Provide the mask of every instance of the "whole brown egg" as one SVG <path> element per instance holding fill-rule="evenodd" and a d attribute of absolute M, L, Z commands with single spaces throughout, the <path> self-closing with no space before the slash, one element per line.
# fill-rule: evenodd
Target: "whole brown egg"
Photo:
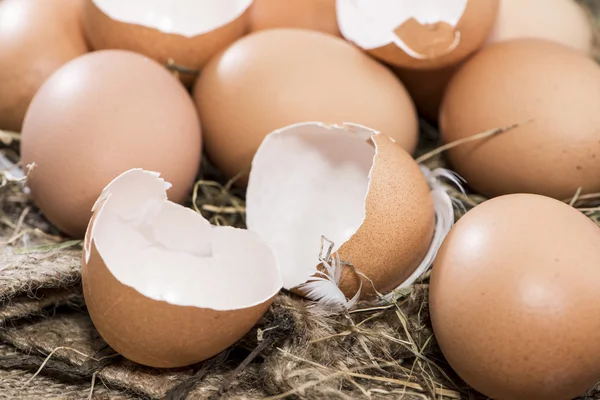
<path fill-rule="evenodd" d="M 84 0 L 3 0 L 0 4 L 0 129 L 20 131 L 27 108 L 37 90 L 53 72 L 67 62 L 87 52 L 88 48 L 85 39 L 81 22 Z"/>
<path fill-rule="evenodd" d="M 446 238 L 434 262 L 430 285 L 430 307 L 433 329 L 441 350 L 454 370 L 471 386 L 485 395 L 498 400 L 569 400 L 582 394 L 600 380 L 600 319 L 594 317 L 600 314 L 600 229 L 588 218 L 567 204 L 545 196 L 526 194 L 513 194 L 492 199 L 474 208 L 458 221 Z"/>
<path fill-rule="evenodd" d="M 123 50 L 103 50 L 84 55 L 64 65 L 45 82 L 34 98 L 27 112 L 23 127 L 21 148 L 23 165 L 35 164 L 27 181 L 35 201 L 47 218 L 61 230 L 74 237 L 83 237 L 92 213 L 92 206 L 104 187 L 123 172 L 132 168 L 142 168 L 159 173 L 173 185 L 167 192 L 171 201 L 183 202 L 193 184 L 199 166 L 201 151 L 201 134 L 199 120 L 191 98 L 181 83 L 161 65 L 139 54 Z"/>
<path fill-rule="evenodd" d="M 456 171 L 463 176 L 474 190 L 487 196 L 524 192 L 542 194 L 560 199 L 571 198 L 580 186 L 584 192 L 600 192 L 600 180 L 598 176 L 600 169 L 600 66 L 589 57 L 578 51 L 554 42 L 538 39 L 516 39 L 490 45 L 468 60 L 453 76 L 446 90 L 440 112 L 440 125 L 444 142 L 449 143 L 489 130 L 521 124 L 516 128 L 489 138 L 459 145 L 448 151 L 448 159 Z"/>
<path fill-rule="evenodd" d="M 202 121 L 207 154 L 216 165 L 230 177 L 249 170 L 252 158 L 265 136 L 274 130 L 297 123 L 318 121 L 330 124 L 354 123 L 370 127 L 391 137 L 408 152 L 412 152 L 417 145 L 418 124 L 415 107 L 404 87 L 390 70 L 344 40 L 321 32 L 300 29 L 282 28 L 255 32 L 238 40 L 208 64 L 195 84 L 194 97 Z"/>
<path fill-rule="evenodd" d="M 582 5 L 572 0 L 501 0 L 498 16 L 494 27 L 487 40 L 487 44 L 518 38 L 537 38 L 555 41 L 579 50 L 585 54 L 591 54 L 593 49 L 594 33 L 591 20 Z"/>

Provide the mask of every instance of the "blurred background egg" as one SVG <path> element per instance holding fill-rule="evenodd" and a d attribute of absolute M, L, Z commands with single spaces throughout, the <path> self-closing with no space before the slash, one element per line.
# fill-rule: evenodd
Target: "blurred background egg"
<path fill-rule="evenodd" d="M 443 353 L 454 370 L 471 386 L 485 395 L 495 399 L 526 400 L 570 400 L 583 394 L 600 380 L 600 319 L 592 317 L 600 313 L 600 304 L 597 299 L 600 288 L 600 230 L 590 219 L 565 203 L 540 195 L 516 194 L 492 199 L 474 208 L 461 218 L 447 236 L 435 260 L 430 281 L 430 311 L 434 334 Z"/>
<path fill-rule="evenodd" d="M 113 179 L 128 169 L 140 168 L 158 172 L 173 185 L 168 192 L 169 200 L 183 202 L 188 195 L 199 167 L 201 151 L 201 134 L 199 120 L 191 98 L 183 86 L 163 66 L 141 55 L 124 50 L 106 50 L 89 53 L 66 64 L 48 79 L 33 99 L 24 122 L 21 147 L 23 165 L 36 163 L 27 182 L 36 203 L 47 218 L 57 227 L 73 237 L 83 237 L 91 215 L 92 206 L 104 187 Z"/>
<path fill-rule="evenodd" d="M 378 59 L 396 67 L 420 69 L 437 69 L 454 65 L 463 60 L 483 46 L 496 20 L 500 0 L 460 0 L 456 1 L 438 0 L 421 1 L 417 4 L 412 0 L 389 0 L 385 1 L 359 0 L 337 0 L 337 15 L 339 28 L 344 37 Z"/>
<path fill-rule="evenodd" d="M 84 37 L 81 19 L 85 0 L 2 0 L 0 4 L 0 128 L 20 132 L 27 107 L 36 92 L 45 80 L 57 69 L 70 60 L 88 52 L 88 47 Z"/>
<path fill-rule="evenodd" d="M 187 85 L 191 85 L 196 78 L 197 73 L 210 58 L 247 32 L 249 15 L 248 9 L 253 0 L 179 0 L 167 2 L 160 0 L 86 0 L 84 19 L 85 32 L 94 49 L 124 49 L 141 53 L 163 64 L 171 63 L 175 65 L 181 79 Z"/>
<path fill-rule="evenodd" d="M 393 70 L 405 86 L 415 104 L 420 115 L 433 122 L 436 122 L 438 118 L 440 105 L 447 86 L 454 73 L 465 63 L 461 63 L 447 67 L 438 69 L 423 69 L 393 68 Z"/>
<path fill-rule="evenodd" d="M 600 192 L 600 180 L 597 175 L 600 170 L 600 66 L 592 59 L 578 51 L 558 43 L 537 39 L 516 39 L 488 46 L 470 59 L 453 77 L 447 89 L 441 109 L 440 124 L 443 141 L 448 143 L 488 130 L 522 124 L 517 128 L 480 141 L 460 145 L 448 151 L 447 155 L 452 167 L 467 180 L 468 185 L 475 191 L 488 197 L 521 192 L 542 194 L 560 199 L 570 198 L 581 186 L 584 193 Z"/>
<path fill-rule="evenodd" d="M 488 39 L 488 44 L 518 38 L 535 38 L 551 40 L 579 50 L 586 54 L 591 54 L 594 36 L 591 19 L 582 6 L 573 0 L 501 0 L 499 12 L 495 25 Z"/>
<path fill-rule="evenodd" d="M 388 68 L 380 64 L 344 40 L 319 32 L 292 28 L 286 29 L 273 29 L 255 32 L 237 41 L 208 64 L 194 86 L 194 97 L 202 121 L 207 155 L 229 178 L 249 170 L 252 159 L 264 137 L 272 131 L 299 122 L 321 121 L 328 124 L 351 122 L 371 127 L 391 137 L 408 152 L 413 152 L 417 144 L 418 124 L 415 108 L 403 85 Z"/>
<path fill-rule="evenodd" d="M 337 36 L 341 35 L 337 26 L 336 9 L 335 0 L 255 0 L 251 6 L 250 23 L 250 30 L 254 31 L 273 28 L 299 28 L 315 30 L 331 34 Z"/>

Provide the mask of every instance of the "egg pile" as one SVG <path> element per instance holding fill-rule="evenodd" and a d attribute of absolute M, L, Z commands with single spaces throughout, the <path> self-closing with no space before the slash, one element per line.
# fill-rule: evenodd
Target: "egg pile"
<path fill-rule="evenodd" d="M 397 289 L 411 286 L 431 268 L 430 313 L 436 340 L 452 368 L 471 386 L 494 399 L 572 399 L 600 380 L 600 324 L 594 317 L 600 310 L 600 227 L 567 203 L 571 196 L 600 193 L 600 67 L 593 58 L 595 32 L 587 12 L 573 0 L 173 0 L 1 0 L 0 5 L 0 130 L 20 132 L 22 164 L 33 199 L 46 218 L 67 236 L 84 239 L 82 274 L 85 299 L 93 321 L 105 341 L 128 359 L 153 367 L 179 367 L 202 361 L 233 345 L 257 323 L 282 288 L 342 312 L 362 302 L 394 301 Z M 185 205 L 199 173 L 202 155 L 246 192 L 247 229 L 215 226 Z M 449 169 L 431 169 L 413 159 L 419 140 L 419 115 L 439 128 Z M 454 224 L 457 204 L 441 181 L 492 198 L 469 211 Z M 476 134 L 508 127 L 512 129 L 474 141 Z"/>

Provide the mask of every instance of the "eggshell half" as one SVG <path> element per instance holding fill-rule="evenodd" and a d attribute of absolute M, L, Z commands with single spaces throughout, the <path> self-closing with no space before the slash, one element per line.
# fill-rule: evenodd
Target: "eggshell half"
<path fill-rule="evenodd" d="M 194 98 L 202 120 L 207 154 L 213 163 L 230 178 L 248 171 L 254 154 L 267 134 L 288 125 L 309 121 L 322 121 L 333 124 L 350 121 L 372 127 L 387 134 L 410 153 L 415 150 L 418 137 L 418 122 L 415 107 L 401 82 L 386 68 L 344 40 L 320 32 L 290 28 L 259 31 L 241 38 L 209 63 L 196 83 L 194 90 Z M 243 185 L 248 178 L 237 181 Z"/>
<path fill-rule="evenodd" d="M 453 168 L 466 179 L 471 188 L 487 197 L 520 192 L 543 194 L 559 199 L 570 198 L 581 185 L 584 193 L 600 192 L 600 128 L 600 114 L 597 107 L 600 102 L 600 67 L 594 60 L 571 48 L 557 43 L 538 39 L 515 39 L 486 47 L 468 61 L 453 77 L 446 91 L 440 113 L 440 125 L 444 142 L 449 143 L 487 130 L 521 124 L 517 128 L 484 140 L 459 145 L 448 151 L 447 156 Z"/>
<path fill-rule="evenodd" d="M 357 293 L 362 279 L 362 298 L 374 296 L 373 286 L 382 294 L 394 289 L 411 277 L 423 261 L 431 245 L 434 231 L 435 213 L 431 192 L 424 175 L 412 157 L 391 139 L 368 128 L 353 124 L 330 126 L 318 123 L 303 123 L 290 126 L 272 133 L 264 140 L 253 161 L 247 193 L 247 228 L 258 233 L 274 251 L 282 270 L 284 287 L 288 289 L 298 288 L 301 293 L 306 294 L 301 286 L 314 276 L 321 261 L 323 238 L 333 244 L 332 251 L 338 253 L 341 260 L 352 263 L 356 269 L 344 266 L 336 283 L 347 298 L 351 298 Z M 359 277 L 355 269 L 365 275 L 368 279 Z"/>
<path fill-rule="evenodd" d="M 105 341 L 115 350 L 130 360 L 152 367 L 163 368 L 187 366 L 211 357 L 233 344 L 252 328 L 267 310 L 281 287 L 281 277 L 272 251 L 254 234 L 245 230 L 212 226 L 198 214 L 191 210 L 167 201 L 165 191 L 170 186 L 153 173 L 137 169 L 123 173 L 105 189 L 94 209 L 94 217 L 88 228 L 82 262 L 82 283 L 87 307 L 94 324 Z"/>
<path fill-rule="evenodd" d="M 275 28 L 298 28 L 315 30 L 331 34 L 335 36 L 341 36 L 337 26 L 336 9 L 336 0 L 255 0 L 251 6 L 250 25 L 250 30 L 254 31 Z"/>
<path fill-rule="evenodd" d="M 433 328 L 439 346 L 453 369 L 471 386 L 490 398 L 518 400 L 569 400 L 582 395 L 600 380 L 600 319 L 591 317 L 600 313 L 600 304 L 597 300 L 600 289 L 600 230 L 592 221 L 573 208 L 559 201 L 538 195 L 515 194 L 503 196 L 483 203 L 463 216 L 446 237 L 433 266 L 430 284 L 430 309 Z"/>
<path fill-rule="evenodd" d="M 28 110 L 24 123 L 21 141 L 22 165 L 35 164 L 27 182 L 36 204 L 54 225 L 72 237 L 83 237 L 90 218 L 92 205 L 106 185 L 125 170 L 136 167 L 161 171 L 174 185 L 168 196 L 177 203 L 187 199 L 199 168 L 202 144 L 200 124 L 193 102 L 182 84 L 157 63 L 139 54 L 122 50 L 104 50 L 90 53 L 71 61 L 62 67 L 46 81 L 36 94 Z"/>
<path fill-rule="evenodd" d="M 501 0 L 499 12 L 495 25 L 487 41 L 488 44 L 519 38 L 535 38 L 549 40 L 580 50 L 582 53 L 590 55 L 593 49 L 594 34 L 592 26 L 591 19 L 581 5 L 572 0 Z"/>
<path fill-rule="evenodd" d="M 253 0 L 229 0 L 225 1 L 203 0 L 178 0 L 174 2 L 165 2 L 161 0 L 87 0 L 83 23 L 86 33 L 94 49 L 123 49 L 142 53 L 164 65 L 171 61 L 189 72 L 179 69 L 182 81 L 188 85 L 192 84 L 197 74 L 211 57 L 247 32 L 248 10 Z"/>
<path fill-rule="evenodd" d="M 425 69 L 440 68 L 454 65 L 469 56 L 483 45 L 494 24 L 498 12 L 499 0 L 382 0 L 378 1 L 366 0 L 337 0 L 337 14 L 339 29 L 345 38 L 375 57 L 398 67 Z"/>
<path fill-rule="evenodd" d="M 38 0 L 3 0 L 0 4 L 0 128 L 20 132 L 26 111 L 33 97 L 44 81 L 55 71 L 69 61 L 89 51 L 84 37 L 81 19 L 83 11 L 84 0 L 58 0 L 54 1 Z"/>

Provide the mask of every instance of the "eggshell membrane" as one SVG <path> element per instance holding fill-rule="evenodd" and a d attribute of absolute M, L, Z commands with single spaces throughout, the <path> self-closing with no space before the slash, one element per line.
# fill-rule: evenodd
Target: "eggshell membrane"
<path fill-rule="evenodd" d="M 369 191 L 365 201 L 366 215 L 362 224 L 355 234 L 338 250 L 342 260 L 349 260 L 360 272 L 368 277 L 370 281 L 348 269 L 344 273 L 339 286 L 347 297 L 354 296 L 362 279 L 362 298 L 375 295 L 373 286 L 381 293 L 385 293 L 396 288 L 412 275 L 423 259 L 430 246 L 433 235 L 435 219 L 434 208 L 430 190 L 426 180 L 418 165 L 410 155 L 399 146 L 383 135 L 374 135 L 372 139 L 377 149 L 370 175 Z"/>
<path fill-rule="evenodd" d="M 336 36 L 341 36 L 337 24 L 335 0 L 288 0 L 284 1 L 276 0 L 255 0 L 251 6 L 250 27 L 250 31 L 254 31 L 275 28 L 299 28 L 319 31 Z"/>
<path fill-rule="evenodd" d="M 440 125 L 444 142 L 449 143 L 491 129 L 506 127 L 518 123 L 523 124 L 514 129 L 484 140 L 459 145 L 446 152 L 453 168 L 464 177 L 473 189 L 486 196 L 523 192 L 542 194 L 561 199 L 572 197 L 580 185 L 585 192 L 600 192 L 600 181 L 597 176 L 600 165 L 600 114 L 597 109 L 600 99 L 600 68 L 593 60 L 570 48 L 552 42 L 535 39 L 518 39 L 489 46 L 473 57 L 455 74 L 446 91 L 440 115 Z"/>
<path fill-rule="evenodd" d="M 36 203 L 48 219 L 57 227 L 72 237 L 83 237 L 91 215 L 91 208 L 104 186 L 125 170 L 137 167 L 160 171 L 174 186 L 169 192 L 170 199 L 176 202 L 183 202 L 189 194 L 200 164 L 201 148 L 201 129 L 194 105 L 184 87 L 163 67 L 142 55 L 122 50 L 105 50 L 87 54 L 68 63 L 46 81 L 33 100 L 24 121 L 21 144 L 22 164 L 36 163 L 27 182 Z"/>
<path fill-rule="evenodd" d="M 81 21 L 84 0 L 58 0 L 54 1 L 34 0 L 5 0 L 0 3 L 0 128 L 19 132 L 28 106 L 37 90 L 52 73 L 68 61 L 88 52 L 88 47 L 84 37 Z"/>
<path fill-rule="evenodd" d="M 454 9 L 458 10 L 464 1 L 432 0 L 426 4 L 410 6 L 427 10 L 427 18 L 423 15 L 411 15 L 408 7 L 413 0 L 406 0 L 406 15 L 400 14 L 400 5 L 394 0 L 379 3 L 362 0 L 362 4 L 356 1 L 337 0 L 338 14 L 338 23 L 343 36 L 365 50 L 371 55 L 387 63 L 398 67 L 420 69 L 437 69 L 457 64 L 482 47 L 495 22 L 499 6 L 499 0 L 467 0 L 461 15 L 455 23 L 450 23 L 450 16 L 455 14 Z M 375 30 L 402 41 L 413 52 L 421 56 L 416 57 L 403 49 L 391 40 L 381 41 L 363 41 L 365 37 L 372 35 Z M 394 28 L 392 32 L 382 32 L 381 22 L 390 20 L 390 15 L 398 15 L 399 25 Z M 356 5 L 365 9 L 358 8 L 356 15 L 365 19 L 354 26 L 347 10 Z M 437 19 L 433 16 L 448 16 Z"/>
<path fill-rule="evenodd" d="M 487 44 L 519 38 L 536 38 L 554 41 L 581 51 L 585 54 L 591 54 L 593 49 L 594 34 L 590 18 L 582 6 L 573 0 L 531 0 L 527 1 L 515 0 L 501 0 L 498 16 L 494 27 L 487 40 Z"/>
<path fill-rule="evenodd" d="M 164 242 L 160 244 L 166 256 L 192 248 L 196 249 L 208 246 L 207 253 L 201 255 L 213 257 L 210 248 L 216 246 L 211 241 L 212 232 L 201 229 L 197 232 L 197 237 L 186 237 L 187 232 L 193 225 L 189 223 L 190 219 L 201 219 L 210 226 L 201 216 L 180 206 L 168 207 L 171 217 L 176 210 L 179 218 L 166 219 L 152 214 L 152 204 L 162 199 L 151 199 L 147 184 L 145 189 L 138 187 L 141 178 L 133 176 L 134 180 L 120 188 L 129 199 L 117 199 L 113 193 L 99 199 L 86 234 L 84 252 L 82 258 L 82 284 L 87 307 L 94 324 L 105 341 L 115 350 L 130 360 L 152 367 L 163 368 L 181 367 L 197 363 L 220 352 L 236 342 L 253 327 L 267 310 L 277 294 L 280 284 L 273 285 L 273 276 L 264 276 L 265 283 L 258 289 L 250 287 L 240 296 L 247 297 L 249 292 L 263 292 L 271 286 L 276 289 L 269 291 L 269 298 L 241 308 L 223 309 L 220 299 L 207 299 L 215 305 L 211 307 L 200 307 L 188 304 L 181 305 L 177 301 L 187 301 L 199 298 L 207 301 L 206 296 L 182 296 L 181 291 L 187 288 L 177 286 L 177 279 L 158 278 L 148 264 L 145 276 L 137 275 L 140 282 L 133 284 L 131 275 L 109 268 L 98 249 L 96 237 L 98 224 L 110 222 L 104 217 L 106 204 L 112 202 L 113 212 L 115 202 L 121 202 L 122 214 L 132 213 L 128 216 L 132 222 L 138 217 L 131 207 L 143 215 L 144 222 L 158 223 L 157 228 L 167 232 L 168 240 L 174 237 L 181 242 L 172 247 L 173 243 Z M 271 251 L 265 253 L 266 245 L 261 250 L 248 254 L 248 265 L 241 264 L 241 268 L 252 266 L 257 255 L 267 255 L 261 268 L 263 272 L 271 267 L 280 276 Z M 227 227 L 216 227 L 216 230 L 234 230 L 238 236 L 244 234 L 250 239 L 245 249 L 237 248 L 237 252 L 257 247 L 257 241 L 251 232 Z M 131 170 L 118 177 L 108 186 L 118 186 L 113 183 L 121 179 L 131 179 L 133 174 L 138 174 L 142 171 Z M 119 242 L 132 239 L 128 231 L 121 228 Z M 209 280 L 196 282 L 195 290 L 205 290 Z M 140 266 L 134 264 L 144 261 L 139 254 L 130 268 L 140 270 Z M 117 251 L 104 239 L 104 252 Z M 182 272 L 167 263 L 163 267 L 175 274 Z M 210 265 L 202 265 L 203 258 L 198 258 L 198 268 L 206 268 Z M 130 251 L 141 251 L 151 247 L 150 243 L 141 250 L 133 246 Z M 203 242 L 200 246 L 194 246 L 193 242 L 199 237 Z M 188 226 L 183 226 L 181 218 L 187 218 Z M 141 290 L 149 291 L 153 296 L 145 295 Z M 168 294 L 169 290 L 176 292 L 174 297 Z M 111 230 L 105 227 L 104 236 Z M 233 285 L 231 290 L 238 290 L 237 285 Z M 186 217 L 186 212 L 193 214 L 190 218 Z M 226 291 L 221 296 L 231 296 Z M 251 286 L 253 282 L 243 281 Z M 233 247 L 238 244 L 232 240 Z"/>
<path fill-rule="evenodd" d="M 386 136 L 368 128 L 353 124 L 330 126 L 317 123 L 303 123 L 286 127 L 272 133 L 266 138 L 254 159 L 247 195 L 247 229 L 257 232 L 275 252 L 282 270 L 284 287 L 303 295 L 306 291 L 300 286 L 318 271 L 322 235 L 333 244 L 333 251 L 338 251 L 341 260 L 348 262 L 371 280 L 363 279 L 361 298 L 372 297 L 375 293 L 373 286 L 380 292 L 384 293 L 399 286 L 413 273 L 425 257 L 432 241 L 435 218 L 433 201 L 428 184 L 419 167 L 408 153 Z M 344 268 L 339 286 L 347 298 L 352 298 L 358 291 L 361 279 L 351 268 Z"/>
<path fill-rule="evenodd" d="M 516 194 L 499 197 L 477 206 L 458 221 L 447 237 L 439 252 L 432 271 L 430 286 L 430 311 L 435 336 L 445 356 L 454 370 L 470 385 L 485 395 L 497 399 L 526 400 L 568 400 L 581 395 L 600 380 L 600 320 L 589 317 L 600 313 L 600 306 L 596 300 L 600 287 L 600 231 L 596 225 L 578 211 L 559 201 L 538 195 Z"/>
<path fill-rule="evenodd" d="M 208 64 L 194 86 L 194 98 L 202 120 L 207 154 L 213 163 L 229 177 L 248 171 L 253 157 L 261 142 L 268 133 L 292 124 L 308 121 L 321 121 L 334 124 L 350 121 L 385 132 L 410 153 L 415 150 L 418 137 L 418 122 L 414 105 L 402 84 L 391 71 L 342 39 L 314 31 L 281 28 L 255 32 L 237 41 Z M 248 181 L 246 175 L 237 181 L 243 185 Z"/>
<path fill-rule="evenodd" d="M 231 20 L 212 30 L 189 36 L 177 32 L 177 27 L 172 27 L 173 31 L 166 31 L 138 23 L 122 21 L 118 18 L 104 12 L 98 5 L 99 0 L 86 0 L 84 19 L 85 32 L 94 49 L 121 49 L 134 51 L 145 55 L 164 65 L 171 61 L 176 65 L 192 71 L 188 73 L 180 71 L 179 75 L 183 83 L 190 87 L 196 78 L 196 74 L 207 63 L 210 58 L 246 33 L 248 29 L 248 11 L 251 1 L 247 1 L 246 9 L 240 14 L 232 14 Z M 138 1 L 137 6 L 140 10 L 140 18 L 144 11 L 150 10 L 153 5 Z M 180 0 L 174 6 L 180 7 L 186 3 Z M 111 6 L 110 10 L 114 10 L 115 6 Z M 192 8 L 193 2 L 188 2 Z"/>

